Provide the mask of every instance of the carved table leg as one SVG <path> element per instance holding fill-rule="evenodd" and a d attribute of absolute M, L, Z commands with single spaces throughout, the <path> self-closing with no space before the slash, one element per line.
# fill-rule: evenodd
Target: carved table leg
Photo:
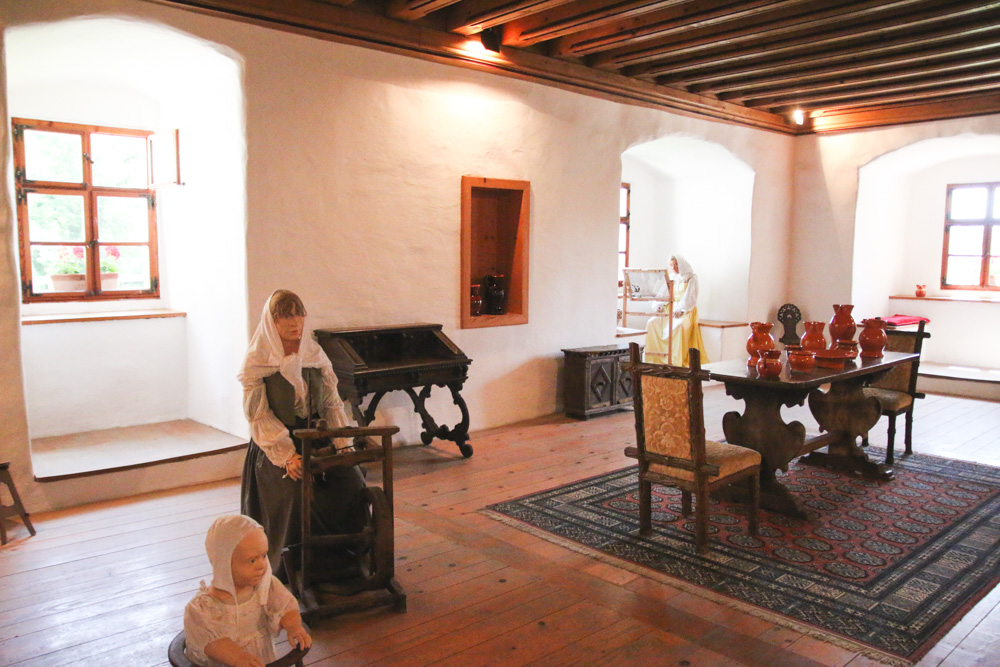
<path fill-rule="evenodd" d="M 857 439 L 864 436 L 877 422 L 881 413 L 881 405 L 876 398 L 863 396 L 863 379 L 851 379 L 832 384 L 829 391 L 814 390 L 809 396 L 809 406 L 821 429 L 836 436 L 825 452 L 812 452 L 800 460 L 806 464 L 827 466 L 838 470 L 859 472 L 867 478 L 885 481 L 893 478 L 892 468 L 884 464 L 871 461 L 864 450 L 858 445 Z"/>
<path fill-rule="evenodd" d="M 745 400 L 745 413 L 730 412 L 723 416 L 723 428 L 727 442 L 744 446 L 759 452 L 762 456 L 761 471 L 760 507 L 804 519 L 805 513 L 792 494 L 776 479 L 775 474 L 778 469 L 786 470 L 790 460 L 801 453 L 805 440 L 806 429 L 800 422 L 784 423 L 780 411 L 782 406 L 802 405 L 805 400 L 805 392 L 783 390 L 761 391 L 759 387 L 747 388 L 737 385 L 727 386 L 727 393 L 736 398 Z M 732 490 L 726 492 L 739 494 L 742 486 L 732 484 Z"/>

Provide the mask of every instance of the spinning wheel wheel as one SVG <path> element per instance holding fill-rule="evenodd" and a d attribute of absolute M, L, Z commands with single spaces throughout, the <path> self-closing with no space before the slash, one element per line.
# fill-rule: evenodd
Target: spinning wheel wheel
<path fill-rule="evenodd" d="M 364 527 L 362 531 L 350 536 L 355 542 L 348 547 L 354 558 L 350 575 L 323 586 L 323 591 L 343 596 L 353 595 L 362 591 L 383 588 L 387 586 L 394 573 L 394 540 L 392 511 L 384 492 L 379 487 L 366 487 L 363 491 L 363 501 L 359 511 L 364 517 Z"/>

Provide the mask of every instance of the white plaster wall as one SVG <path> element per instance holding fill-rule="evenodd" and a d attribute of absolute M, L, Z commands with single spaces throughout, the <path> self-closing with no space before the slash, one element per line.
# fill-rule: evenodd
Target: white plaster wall
<path fill-rule="evenodd" d="M 25 388 L 31 437 L 35 438 L 185 418 L 187 414 L 186 389 L 186 330 L 183 318 L 122 320 L 108 327 L 106 322 L 88 322 L 33 325 L 22 327 L 22 358 L 25 369 L 51 369 L 51 372 L 25 372 Z M 149 359 L 160 359 L 161 363 L 150 364 Z"/>
<path fill-rule="evenodd" d="M 862 298 L 860 292 L 868 289 L 866 285 L 855 284 L 855 222 L 859 201 L 858 196 L 859 170 L 877 158 L 922 141 L 958 137 L 973 143 L 991 143 L 994 135 L 1000 134 L 1000 114 L 821 136 L 805 136 L 797 139 L 794 167 L 794 199 L 792 203 L 792 248 L 788 290 L 790 300 L 799 306 L 805 319 L 829 320 L 832 315 L 831 305 Z M 869 302 L 874 310 L 888 296 L 884 294 Z M 987 343 L 978 334 L 974 344 L 981 345 Z M 973 321 L 968 323 L 972 330 L 978 330 Z M 879 282 L 885 286 L 888 279 L 884 277 Z"/>
<path fill-rule="evenodd" d="M 237 53 L 244 66 L 247 151 L 246 261 L 248 285 L 244 333 L 255 325 L 262 303 L 274 288 L 287 287 L 303 295 L 313 327 L 391 324 L 412 321 L 438 322 L 473 361 L 465 391 L 474 431 L 558 411 L 561 406 L 562 348 L 613 343 L 618 205 L 622 153 L 631 146 L 675 133 L 719 144 L 755 173 L 747 312 L 773 312 L 784 301 L 793 138 L 641 107 L 626 106 L 528 82 L 280 32 L 130 0 L 41 0 L 3 8 L 9 21 L 21 23 L 74 13 L 115 13 L 161 21 Z M 530 321 L 527 325 L 471 330 L 459 330 L 459 229 L 460 177 L 466 174 L 531 181 Z M 379 418 L 402 426 L 401 442 L 415 442 L 419 427 L 406 398 L 388 397 Z M 16 316 L 16 273 L 9 263 L 0 277 L 4 327 Z M 5 378 L 2 408 L 16 419 L 23 406 L 19 381 Z M 435 395 L 429 407 L 446 422 L 456 412 L 449 398 Z M 19 452 L 27 448 L 25 430 L 8 427 L 9 441 Z M 130 490 L 178 483 L 156 475 Z M 17 345 L 0 351 L 0 365 L 21 357 Z M 10 227 L 1 241 L 5 257 L 11 255 Z M 40 491 L 27 485 L 43 505 Z M 457 454 L 449 443 L 436 445 Z"/>
<path fill-rule="evenodd" d="M 78 329 L 71 325 L 45 325 L 43 333 L 29 329 L 24 338 L 38 344 L 22 361 L 27 385 L 31 437 L 40 437 L 187 417 L 237 435 L 248 435 L 235 376 L 246 341 L 244 208 L 245 194 L 242 98 L 238 61 L 209 45 L 160 26 L 115 18 L 90 17 L 12 28 L 6 33 L 9 111 L 12 116 L 155 130 L 180 129 L 183 186 L 165 186 L 157 191 L 161 298 L 111 302 L 23 304 L 22 314 L 113 311 L 169 307 L 188 313 L 185 319 L 144 321 L 141 338 L 129 336 L 137 330 L 135 323 L 110 321 L 87 323 L 88 357 L 75 363 L 53 363 L 63 350 L 79 350 Z M 92 386 L 92 372 L 103 368 L 96 390 L 76 393 L 70 409 L 44 403 L 50 388 Z M 109 389 L 115 400 L 106 400 L 105 389 Z M 160 350 L 149 341 L 164 343 Z"/>

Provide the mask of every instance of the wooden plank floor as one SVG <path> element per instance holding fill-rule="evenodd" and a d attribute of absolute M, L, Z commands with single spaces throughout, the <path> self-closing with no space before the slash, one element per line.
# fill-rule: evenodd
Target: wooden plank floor
<path fill-rule="evenodd" d="M 306 661 L 314 665 L 645 665 L 862 666 L 874 664 L 869 659 L 568 550 L 483 516 L 480 507 L 629 465 L 621 450 L 634 442 L 633 414 L 622 412 L 580 422 L 557 416 L 475 435 L 473 458 L 464 460 L 450 443 L 396 449 L 396 576 L 408 594 L 408 613 L 400 614 L 384 609 L 325 620 L 314 627 L 315 644 Z M 238 511 L 238 479 L 32 516 L 39 535 L 30 539 L 21 527 L 14 528 L 14 540 L 0 551 L 0 665 L 58 666 L 80 664 L 126 666 L 166 665 L 166 645 L 181 627 L 183 607 L 210 570 L 202 545 L 207 528 L 217 515 Z M 918 404 L 915 437 L 917 451 L 1000 465 L 1000 404 L 931 395 Z M 931 652 L 920 665 L 996 665 L 1000 654 L 1000 588 L 986 597 Z M 708 437 L 721 438 L 721 415 L 740 406 L 715 385 L 706 391 Z M 785 411 L 815 431 L 815 424 L 804 407 Z M 885 443 L 885 420 L 872 433 L 873 444 Z"/>

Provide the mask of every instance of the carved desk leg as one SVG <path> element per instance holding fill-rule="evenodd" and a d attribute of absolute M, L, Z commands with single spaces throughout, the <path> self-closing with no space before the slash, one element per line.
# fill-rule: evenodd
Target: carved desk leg
<path fill-rule="evenodd" d="M 803 463 L 828 466 L 839 470 L 859 472 L 867 478 L 886 481 L 893 478 L 892 469 L 884 464 L 871 461 L 865 452 L 858 444 L 857 439 L 867 433 L 877 422 L 881 413 L 881 407 L 877 398 L 865 398 L 862 389 L 865 379 L 859 378 L 833 383 L 827 393 L 816 389 L 809 396 L 809 406 L 821 429 L 836 436 L 825 452 L 813 452 L 802 459 Z"/>
<path fill-rule="evenodd" d="M 745 413 L 729 412 L 723 416 L 723 430 L 728 442 L 753 449 L 761 454 L 760 507 L 799 518 L 805 518 L 806 514 L 792 494 L 776 479 L 775 474 L 778 469 L 786 470 L 789 461 L 801 453 L 805 440 L 806 429 L 800 422 L 784 423 L 780 413 L 782 405 L 790 407 L 804 404 L 806 392 L 781 390 L 768 391 L 755 387 L 746 387 L 738 385 L 727 385 L 727 393 L 735 398 L 745 400 Z M 736 493 L 740 493 L 741 485 L 731 485 Z"/>
<path fill-rule="evenodd" d="M 464 457 L 468 459 L 473 453 L 472 447 L 467 444 L 468 437 L 469 415 L 467 407 L 459 392 L 461 385 L 449 384 L 454 402 L 460 408 L 462 416 L 461 421 L 452 430 L 446 426 L 439 426 L 426 409 L 425 404 L 431 393 L 433 385 L 425 385 L 418 394 L 411 388 L 404 388 L 405 392 L 409 395 L 414 404 L 414 411 L 420 415 L 424 429 L 421 435 L 421 440 L 426 446 L 435 438 L 455 441 Z"/>

